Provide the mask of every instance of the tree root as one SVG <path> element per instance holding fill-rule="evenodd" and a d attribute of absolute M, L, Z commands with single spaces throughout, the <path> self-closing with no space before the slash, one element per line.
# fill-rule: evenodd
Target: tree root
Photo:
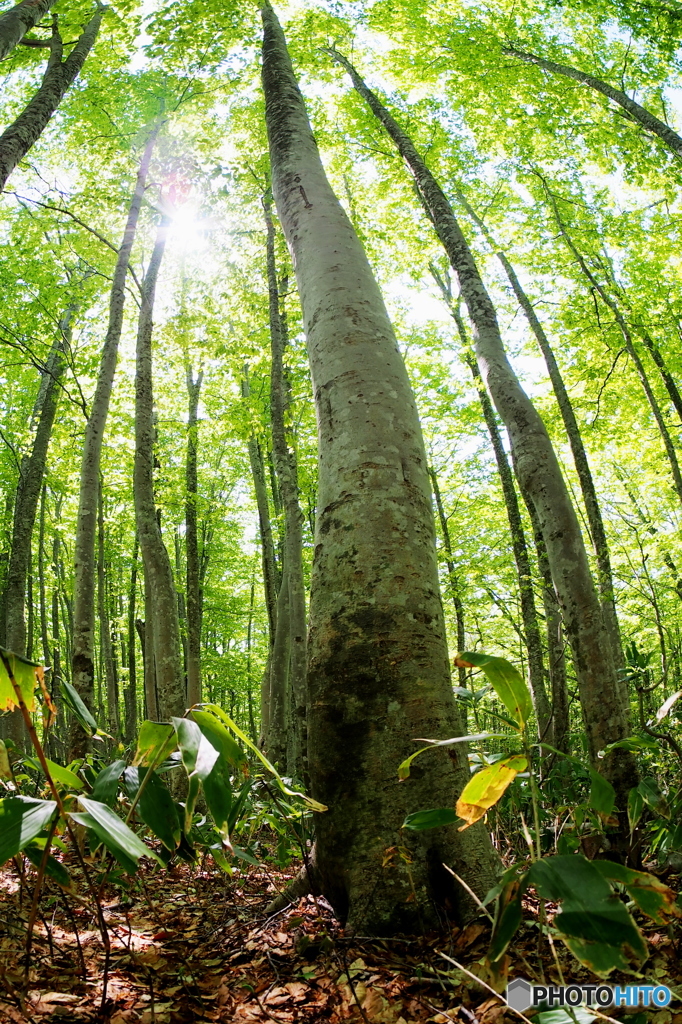
<path fill-rule="evenodd" d="M 316 853 L 314 844 L 309 855 L 297 875 L 286 888 L 283 892 L 277 895 L 266 908 L 266 914 L 269 915 L 277 913 L 289 905 L 296 902 L 304 896 L 311 894 L 316 896 L 321 895 L 316 864 Z"/>

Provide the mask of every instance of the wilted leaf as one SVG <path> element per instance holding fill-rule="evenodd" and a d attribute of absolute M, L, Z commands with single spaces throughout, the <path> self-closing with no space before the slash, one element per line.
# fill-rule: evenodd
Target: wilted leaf
<path fill-rule="evenodd" d="M 0 710 L 11 710 L 18 706 L 18 698 L 10 679 L 7 665 L 20 691 L 22 700 L 29 711 L 35 710 L 34 690 L 38 677 L 43 675 L 43 669 L 41 665 L 32 662 L 10 651 L 0 648 Z"/>
<path fill-rule="evenodd" d="M 639 909 L 656 923 L 662 925 L 667 925 L 670 916 L 680 917 L 680 912 L 676 904 L 676 894 L 656 877 L 646 872 L 638 871 L 617 863 L 613 863 L 606 860 L 594 860 L 593 865 L 603 876 L 612 881 L 616 881 L 622 884 Z"/>

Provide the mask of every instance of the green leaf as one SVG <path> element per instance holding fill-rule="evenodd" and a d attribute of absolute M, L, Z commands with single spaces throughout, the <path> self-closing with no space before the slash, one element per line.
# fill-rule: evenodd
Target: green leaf
<path fill-rule="evenodd" d="M 161 778 L 153 771 L 151 777 L 147 780 L 135 809 L 142 820 L 171 852 L 175 850 L 180 840 L 181 828 L 176 805 L 168 789 Z M 141 784 L 149 769 L 137 766 L 126 768 L 123 774 L 126 791 L 131 800 L 135 799 Z"/>
<path fill-rule="evenodd" d="M 581 855 L 557 855 L 535 862 L 528 871 L 528 880 L 544 898 L 561 903 L 561 909 L 554 919 L 554 926 L 566 944 L 580 961 L 597 975 L 607 975 L 612 969 L 627 970 L 631 954 L 642 960 L 647 956 L 646 944 L 637 926 L 625 907 L 595 864 Z"/>
<path fill-rule="evenodd" d="M 634 830 L 641 818 L 644 808 L 644 799 L 638 787 L 634 787 L 629 791 L 628 798 L 627 811 L 629 824 L 631 831 Z"/>
<path fill-rule="evenodd" d="M 105 735 L 99 728 L 98 724 L 78 693 L 74 687 L 64 679 L 60 683 L 60 688 L 63 699 L 82 727 L 90 736 L 101 735 Z"/>
<path fill-rule="evenodd" d="M 259 759 L 277 781 L 283 792 L 290 796 L 301 799 L 313 810 L 322 812 L 327 810 L 327 806 L 302 793 L 293 790 L 286 785 L 276 769 L 236 724 L 217 704 L 207 704 L 203 706 L 222 720 L 230 729 Z"/>
<path fill-rule="evenodd" d="M 136 753 L 133 762 L 133 766 L 142 765 L 156 767 L 174 750 L 177 742 L 176 733 L 172 725 L 168 723 L 159 723 L 146 720 L 141 723 L 138 736 Z"/>
<path fill-rule="evenodd" d="M 39 672 L 42 677 L 43 670 L 42 666 L 3 648 L 0 649 L 0 710 L 11 710 L 18 706 L 18 700 L 3 659 L 6 659 L 13 677 L 19 688 L 23 702 L 29 711 L 35 710 L 35 701 L 34 692 Z"/>
<path fill-rule="evenodd" d="M 195 710 L 191 712 L 193 720 L 199 725 L 202 732 L 227 760 L 237 767 L 244 763 L 246 759 L 243 751 L 220 721 L 212 714 L 205 711 Z"/>
<path fill-rule="evenodd" d="M 121 760 L 117 760 L 107 766 L 98 773 L 95 780 L 92 793 L 92 799 L 96 800 L 109 806 L 113 806 L 116 800 L 116 796 L 118 791 L 118 782 L 125 768 L 125 761 Z"/>
<path fill-rule="evenodd" d="M 677 916 L 676 905 L 676 894 L 667 886 L 657 878 L 649 873 L 635 870 L 620 864 L 610 862 L 606 860 L 594 860 L 594 867 L 607 879 L 621 883 L 639 909 L 657 924 L 666 926 L 669 922 L 670 916 Z"/>
<path fill-rule="evenodd" d="M 93 853 L 101 842 L 113 855 L 123 868 L 125 872 L 132 875 L 136 872 L 139 858 L 130 856 L 115 840 L 107 828 L 103 826 L 101 822 L 88 812 L 70 812 L 70 815 L 73 820 L 91 830 L 98 841 L 97 843 L 90 842 L 90 848 Z"/>
<path fill-rule="evenodd" d="M 532 713 L 532 702 L 530 692 L 527 684 L 517 669 L 507 659 L 473 652 L 466 652 L 457 656 L 454 664 L 466 667 L 477 667 L 482 669 L 500 699 L 518 724 L 519 729 L 524 728 Z"/>
<path fill-rule="evenodd" d="M 597 771 L 590 769 L 591 787 L 588 802 L 589 806 L 600 814 L 608 816 L 612 814 L 615 808 L 616 796 L 614 788 L 608 780 Z"/>
<path fill-rule="evenodd" d="M 490 962 L 494 963 L 503 956 L 522 921 L 522 898 L 527 887 L 526 876 L 519 877 L 513 877 L 502 890 L 498 897 L 494 925 L 487 957 Z"/>
<path fill-rule="evenodd" d="M 65 866 L 60 862 L 51 854 L 49 853 L 45 867 L 45 874 L 65 889 L 70 890 L 72 886 L 71 876 Z M 24 849 L 24 854 L 35 867 L 39 868 L 42 861 L 44 849 L 44 844 L 40 845 L 35 840 Z"/>
<path fill-rule="evenodd" d="M 411 765 L 414 759 L 426 751 L 436 747 L 449 746 L 461 743 L 470 742 L 492 738 L 507 738 L 507 734 L 495 734 L 487 732 L 476 734 L 472 734 L 459 737 L 455 737 L 444 740 L 418 739 L 415 741 L 428 743 L 430 745 L 419 749 L 405 759 L 398 767 L 398 777 L 402 781 L 409 777 Z"/>
<path fill-rule="evenodd" d="M 644 802 L 651 810 L 665 818 L 670 818 L 670 809 L 666 799 L 655 780 L 649 778 L 645 778 L 640 781 L 638 788 Z"/>
<path fill-rule="evenodd" d="M 90 825 L 101 840 L 114 852 L 112 845 L 124 852 L 128 858 L 136 862 L 142 856 L 147 856 L 161 863 L 158 854 L 143 843 L 135 833 L 105 804 L 95 800 L 81 796 L 78 800 L 90 817 L 96 822 L 96 826 Z M 103 838 L 103 834 L 107 835 L 107 839 Z M 70 813 L 75 817 L 74 811 Z"/>
<path fill-rule="evenodd" d="M 83 780 L 70 770 L 46 758 L 48 769 L 54 781 L 64 787 L 72 789 L 79 790 L 83 788 L 84 784 Z M 38 758 L 30 757 L 25 757 L 25 762 L 44 774 L 43 767 Z"/>
<path fill-rule="evenodd" d="M 19 852 L 47 826 L 56 812 L 57 806 L 56 801 L 36 799 L 24 796 L 10 796 L 0 800 L 0 866 Z"/>
<path fill-rule="evenodd" d="M 466 785 L 456 804 L 457 813 L 466 823 L 459 831 L 475 823 L 498 801 L 519 772 L 527 767 L 527 758 L 521 755 L 512 755 L 477 772 Z"/>
<path fill-rule="evenodd" d="M 425 830 L 450 824 L 460 820 L 455 810 L 448 808 L 437 808 L 439 809 L 423 810 L 407 815 L 401 827 L 413 830 Z"/>

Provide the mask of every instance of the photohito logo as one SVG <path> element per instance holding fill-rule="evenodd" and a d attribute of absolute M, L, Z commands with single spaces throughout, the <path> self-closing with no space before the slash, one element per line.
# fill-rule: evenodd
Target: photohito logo
<path fill-rule="evenodd" d="M 518 978 L 509 982 L 506 992 L 506 999 L 511 1008 L 522 1012 L 528 1009 L 543 1006 L 550 1008 L 562 1007 L 595 1006 L 602 1008 L 609 1007 L 645 1008 L 649 1007 L 662 1008 L 669 1005 L 672 995 L 671 991 L 666 985 L 613 985 L 599 984 L 577 985 L 532 985 L 524 978 Z"/>

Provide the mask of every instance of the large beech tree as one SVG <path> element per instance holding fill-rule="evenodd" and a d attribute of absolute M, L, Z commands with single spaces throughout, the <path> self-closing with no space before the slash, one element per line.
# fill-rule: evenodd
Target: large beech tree
<path fill-rule="evenodd" d="M 429 915 L 429 902 L 449 890 L 441 864 L 452 863 L 479 896 L 493 877 L 493 855 L 484 829 L 438 829 L 413 840 L 399 839 L 405 814 L 421 806 L 449 806 L 469 776 L 461 745 L 450 756 L 440 751 L 406 783 L 397 783 L 396 766 L 413 748 L 414 736 L 445 738 L 459 731 L 452 693 L 437 573 L 429 477 L 420 426 L 405 368 L 377 285 L 355 231 L 328 183 L 291 65 L 281 27 L 269 3 L 263 6 L 263 79 L 274 198 L 295 266 L 308 344 L 318 426 L 319 492 L 311 595 L 308 676 L 309 769 L 313 795 L 330 808 L 316 820 L 316 882 L 350 928 L 376 932 L 415 926 L 421 915 Z M 402 858 L 392 855 L 397 843 L 409 846 L 413 860 L 409 872 Z"/>

